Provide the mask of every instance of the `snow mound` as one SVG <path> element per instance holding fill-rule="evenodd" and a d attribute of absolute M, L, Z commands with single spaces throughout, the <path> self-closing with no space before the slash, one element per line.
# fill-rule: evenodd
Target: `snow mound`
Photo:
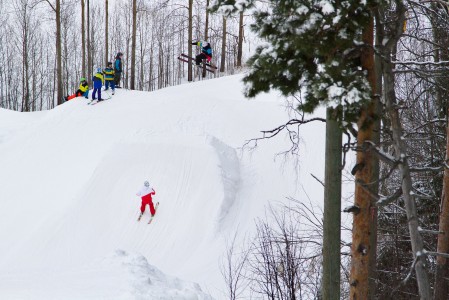
<path fill-rule="evenodd" d="M 26 286 L 21 286 L 24 279 L 23 275 L 16 278 L 13 285 L 5 286 L 0 285 L 2 292 L 2 299 L 29 299 L 46 300 L 55 299 L 76 300 L 80 299 L 87 300 L 109 299 L 114 300 L 166 299 L 193 300 L 208 300 L 213 298 L 204 293 L 198 284 L 184 281 L 174 277 L 168 276 L 155 267 L 149 264 L 146 258 L 139 254 L 132 254 L 122 250 L 117 250 L 112 254 L 83 266 L 59 272 L 49 272 L 41 273 L 39 277 L 32 273 L 27 275 L 31 280 L 26 280 Z"/>
<path fill-rule="evenodd" d="M 237 151 L 217 138 L 213 136 L 208 136 L 208 142 L 215 150 L 219 160 L 219 166 L 221 170 L 221 175 L 223 190 L 223 199 L 218 218 L 220 224 L 221 224 L 236 200 L 239 187 L 240 179 L 240 165 L 239 159 L 237 155 Z"/>
<path fill-rule="evenodd" d="M 275 139 L 260 143 L 255 152 L 240 151 L 245 141 L 260 136 L 260 131 L 275 128 L 286 121 L 288 113 L 276 93 L 265 94 L 249 101 L 243 97 L 242 74 L 178 86 L 149 93 L 119 89 L 111 99 L 94 106 L 86 105 L 87 100 L 79 97 L 49 111 L 34 113 L 20 113 L 0 110 L 0 262 L 0 299 L 208 299 L 197 285 L 185 282 L 197 282 L 206 293 L 220 300 L 226 287 L 220 271 L 220 262 L 226 247 L 225 240 L 238 230 L 244 235 L 254 230 L 254 219 L 263 216 L 267 205 L 293 197 L 301 198 L 295 168 L 282 161 L 274 159 L 274 155 L 291 147 L 288 135 L 278 135 Z M 140 211 L 140 198 L 135 195 L 146 179 L 156 190 L 155 201 L 160 203 L 156 217 L 150 226 L 148 207 L 141 221 L 136 222 Z M 304 158 L 301 168 L 322 178 L 322 169 L 317 158 Z M 304 177 L 311 177 L 308 173 L 300 178 L 304 188 L 314 187 L 307 195 L 321 201 L 322 187 L 309 185 Z M 323 149 L 315 131 L 308 133 L 316 144 L 309 152 L 317 156 L 316 148 Z M 101 261 L 97 260 L 116 249 L 124 249 Z M 317 171 L 310 171 L 307 164 Z"/>

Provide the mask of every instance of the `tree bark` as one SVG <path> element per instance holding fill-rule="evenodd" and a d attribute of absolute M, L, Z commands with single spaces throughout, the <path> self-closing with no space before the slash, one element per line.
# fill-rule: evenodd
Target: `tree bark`
<path fill-rule="evenodd" d="M 442 253 L 449 254 L 449 169 L 445 168 L 443 179 L 443 185 L 439 216 L 439 232 L 437 246 L 437 252 Z M 449 276 L 449 259 L 442 256 L 437 256 L 436 261 L 436 268 L 434 294 L 434 300 L 444 300 L 448 299 L 449 293 L 449 283 L 447 279 Z M 434 58 L 436 62 L 449 60 L 448 46 L 449 36 L 445 26 L 442 26 L 438 24 L 432 24 L 433 29 L 434 39 L 437 44 L 442 45 L 442 50 L 435 49 L 435 53 Z M 446 117 L 449 113 L 447 104 L 447 100 L 449 96 L 446 87 L 446 80 L 443 78 L 435 78 L 441 88 L 436 88 L 437 105 L 439 106 L 440 118 Z M 449 122 L 446 127 L 446 150 L 445 161 L 447 162 L 449 158 Z M 432 9 L 439 10 L 444 14 L 447 13 L 438 5 L 432 5 Z"/>
<path fill-rule="evenodd" d="M 437 252 L 448 254 L 449 252 L 449 169 L 445 168 L 443 180 L 443 188 L 441 200 L 439 220 L 439 231 L 442 232 L 438 235 Z M 449 275 L 449 259 L 442 256 L 437 256 L 436 261 L 436 268 L 435 285 L 434 300 L 444 300 L 448 299 L 449 288 L 447 279 Z M 449 126 L 447 129 L 447 138 L 448 144 L 446 148 L 446 153 L 445 160 L 448 161 L 449 157 Z"/>
<path fill-rule="evenodd" d="M 83 0 L 81 0 L 81 28 L 82 48 L 82 76 L 85 77 L 87 76 L 86 71 L 86 49 L 85 30 L 86 32 L 85 25 L 85 1 Z"/>
<path fill-rule="evenodd" d="M 369 269 L 368 273 L 369 279 L 369 292 L 368 297 L 372 300 L 376 300 L 377 280 L 377 240 L 378 235 L 377 231 L 378 217 L 378 209 L 374 199 L 371 199 L 371 210 L 373 215 L 370 224 L 370 232 L 372 233 L 370 236 L 370 252 Z M 382 75 L 381 58 L 377 56 L 378 57 L 374 57 L 374 64 L 375 82 L 372 86 L 374 95 L 373 96 L 374 107 L 373 107 L 376 118 L 373 125 L 372 142 L 377 145 L 380 145 L 381 137 L 381 125 L 382 105 L 380 101 L 380 96 L 382 93 Z M 378 180 L 380 175 L 380 163 L 378 157 L 373 157 L 372 180 Z M 379 183 L 371 184 L 371 189 L 374 194 L 379 194 Z M 380 43 L 379 34 L 376 34 L 376 48 Z"/>
<path fill-rule="evenodd" d="M 132 35 L 131 56 L 131 65 L 130 84 L 130 88 L 131 90 L 135 90 L 135 83 L 136 63 L 136 45 L 137 13 L 137 0 L 133 0 L 132 15 Z"/>
<path fill-rule="evenodd" d="M 242 56 L 243 48 L 242 50 L 243 44 L 243 16 L 244 18 L 243 11 L 241 11 L 239 17 L 239 28 L 238 43 L 237 58 L 237 62 L 236 66 L 239 67 L 243 66 L 242 65 Z"/>
<path fill-rule="evenodd" d="M 352 256 L 350 280 L 350 298 L 355 300 L 358 299 L 368 299 L 370 294 L 369 286 L 370 270 L 370 266 L 375 266 L 375 249 L 373 252 L 372 236 L 377 234 L 374 225 L 377 220 L 377 211 L 369 192 L 362 185 L 356 183 L 369 183 L 374 181 L 376 159 L 371 153 L 359 150 L 357 153 L 357 165 L 361 166 L 355 175 L 356 184 L 355 189 L 354 204 L 358 209 L 359 212 L 354 214 L 353 225 L 352 245 L 351 252 Z M 376 91 L 376 79 L 374 65 L 373 38 L 373 20 L 363 32 L 363 39 L 365 44 L 370 46 L 364 48 L 361 57 L 362 68 L 367 71 L 367 78 L 371 85 L 372 91 Z M 358 123 L 357 147 L 362 150 L 365 141 L 372 141 L 374 137 L 375 103 L 376 99 L 374 97 L 368 107 L 361 112 L 361 116 Z M 371 191 L 375 187 L 369 186 Z"/>
<path fill-rule="evenodd" d="M 109 34 L 108 30 L 109 24 L 109 15 L 108 0 L 105 0 L 105 63 L 106 67 L 109 60 Z"/>
<path fill-rule="evenodd" d="M 331 108 L 327 108 L 326 123 L 325 167 L 324 209 L 323 230 L 323 299 L 329 300 L 333 299 L 340 300 L 340 251 L 341 205 L 341 182 L 342 160 L 342 132 L 336 119 L 337 111 Z"/>
<path fill-rule="evenodd" d="M 193 39 L 192 35 L 193 21 L 192 15 L 193 7 L 193 0 L 189 0 L 188 15 L 188 42 L 189 40 L 188 47 L 188 56 L 191 57 L 193 56 L 192 51 L 192 46 L 191 44 Z M 188 80 L 189 82 L 193 80 L 192 67 L 192 62 L 193 61 L 189 60 L 188 65 Z"/>
<path fill-rule="evenodd" d="M 22 104 L 21 111 L 27 112 L 30 111 L 30 91 L 28 78 L 29 76 L 29 58 L 28 54 L 29 48 L 28 50 L 29 42 L 29 29 L 28 6 L 28 2 L 24 2 L 22 5 L 22 20 L 21 24 L 22 34 L 22 62 L 23 60 L 22 67 Z"/>
<path fill-rule="evenodd" d="M 207 0 L 206 3 L 206 11 L 205 26 L 205 30 L 204 39 L 207 41 L 209 41 L 208 31 L 209 27 L 209 13 L 208 9 L 210 1 L 211 0 Z M 206 77 L 206 73 L 207 73 L 206 69 L 206 65 L 203 65 L 202 76 L 203 78 Z"/>
<path fill-rule="evenodd" d="M 61 28 L 61 11 L 60 0 L 56 0 L 55 10 L 56 16 L 56 48 L 57 70 L 57 103 L 58 105 L 63 103 L 63 92 L 62 69 L 62 61 Z"/>
<path fill-rule="evenodd" d="M 86 74 L 89 86 L 92 86 L 92 74 L 93 70 L 92 63 L 92 57 L 91 40 L 90 21 L 90 0 L 87 0 L 87 53 L 88 51 L 87 56 L 88 60 L 87 65 L 87 70 Z"/>
<path fill-rule="evenodd" d="M 227 28 L 226 19 L 227 18 L 223 17 L 223 24 L 222 43 L 222 48 L 221 59 L 220 72 L 224 72 L 225 68 L 226 49 L 226 42 Z"/>

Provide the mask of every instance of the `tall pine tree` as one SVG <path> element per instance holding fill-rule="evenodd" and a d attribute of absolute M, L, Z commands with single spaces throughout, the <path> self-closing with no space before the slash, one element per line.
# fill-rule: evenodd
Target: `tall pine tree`
<path fill-rule="evenodd" d="M 341 1 L 299 0 L 266 0 L 263 9 L 257 10 L 257 0 L 215 0 L 212 4 L 212 10 L 225 14 L 230 14 L 253 7 L 255 22 L 250 29 L 267 42 L 259 47 L 248 62 L 250 69 L 244 80 L 247 85 L 246 95 L 252 97 L 261 92 L 266 92 L 271 89 L 278 89 L 285 95 L 293 95 L 302 90 L 305 94 L 305 100 L 299 108 L 306 112 L 312 112 L 320 104 L 336 107 L 343 107 L 344 114 L 338 116 L 340 122 L 344 116 L 346 122 L 339 124 L 346 124 L 357 121 L 361 108 L 371 100 L 371 89 L 364 70 L 361 66 L 360 57 L 365 45 L 362 39 L 362 30 L 368 25 L 370 17 L 369 7 L 376 3 L 376 0 L 360 1 L 353 0 Z"/>

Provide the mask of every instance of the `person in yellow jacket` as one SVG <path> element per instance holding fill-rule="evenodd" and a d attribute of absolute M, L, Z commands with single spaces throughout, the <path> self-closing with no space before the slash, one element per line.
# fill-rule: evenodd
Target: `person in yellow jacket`
<path fill-rule="evenodd" d="M 105 75 L 105 91 L 109 89 L 109 86 L 111 86 L 112 91 L 112 95 L 114 95 L 115 91 L 115 79 L 114 81 L 115 73 L 114 69 L 112 66 L 112 62 L 108 62 L 107 65 L 107 66 L 103 71 L 103 72 Z"/>
<path fill-rule="evenodd" d="M 93 79 L 93 84 L 94 88 L 92 94 L 92 100 L 96 100 L 95 94 L 97 93 L 98 98 L 98 102 L 99 101 L 105 100 L 101 98 L 101 89 L 103 85 L 104 81 L 104 79 L 101 68 L 97 68 L 97 73 L 93 76 L 92 81 Z"/>
<path fill-rule="evenodd" d="M 88 99 L 89 88 L 88 85 L 87 81 L 85 78 L 81 78 L 80 80 L 80 84 L 79 88 L 73 95 L 67 96 L 65 98 L 66 101 L 70 100 L 76 97 L 83 96 L 87 99 Z"/>

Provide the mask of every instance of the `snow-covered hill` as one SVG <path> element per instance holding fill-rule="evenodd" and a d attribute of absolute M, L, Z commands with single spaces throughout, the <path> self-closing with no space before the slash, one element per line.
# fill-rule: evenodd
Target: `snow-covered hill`
<path fill-rule="evenodd" d="M 322 187 L 309 173 L 322 178 L 322 163 L 314 158 L 323 157 L 323 124 L 311 124 L 302 132 L 304 140 L 299 179 L 294 165 L 274 157 L 277 152 L 288 150 L 289 142 L 285 136 L 261 142 L 255 151 L 240 151 L 246 140 L 260 136 L 260 131 L 274 128 L 289 119 L 282 99 L 274 93 L 263 95 L 253 100 L 246 100 L 242 94 L 241 74 L 164 89 L 153 93 L 119 90 L 112 99 L 94 106 L 87 106 L 85 98 L 77 98 L 50 111 L 31 113 L 22 113 L 0 110 L 0 299 L 208 299 L 210 294 L 216 299 L 224 299 L 220 263 L 225 247 L 224 241 L 236 231 L 252 232 L 255 217 L 263 215 L 266 204 L 292 197 L 321 201 Z M 155 201 L 161 203 L 152 225 L 147 225 L 149 214 L 148 209 L 141 222 L 136 222 L 141 200 L 135 195 L 145 179 L 156 189 Z"/>

